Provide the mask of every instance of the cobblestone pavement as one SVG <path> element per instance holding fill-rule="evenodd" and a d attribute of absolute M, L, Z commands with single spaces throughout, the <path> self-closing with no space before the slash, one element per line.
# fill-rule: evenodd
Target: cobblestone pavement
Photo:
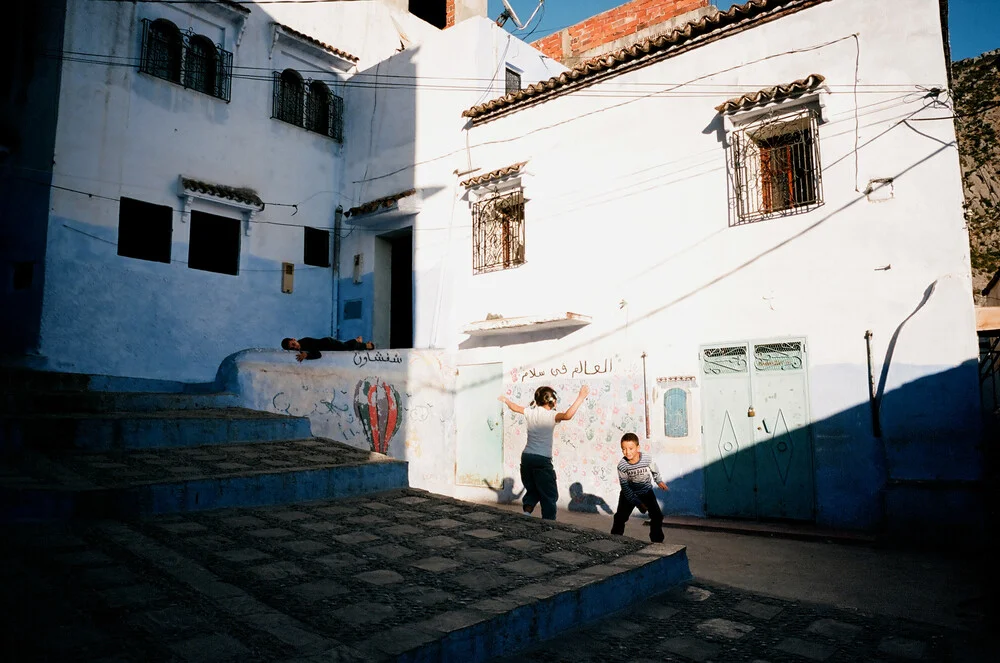
<path fill-rule="evenodd" d="M 610 662 L 649 663 L 653 661 L 779 663 L 807 663 L 814 661 L 833 663 L 897 663 L 905 661 L 953 661 L 957 663 L 994 663 L 998 660 L 996 645 L 982 640 L 982 635 L 945 629 L 912 622 L 800 602 L 785 601 L 698 580 L 639 605 L 635 609 L 568 634 L 510 658 L 498 659 L 498 663 Z"/>
<path fill-rule="evenodd" d="M 280 507 L 220 510 L 146 519 L 130 523 L 106 521 L 60 525 L 6 527 L 0 534 L 0 581 L 3 585 L 0 628 L 6 661 L 282 661 L 319 657 L 314 660 L 377 660 L 442 637 L 455 630 L 539 599 L 557 585 L 571 589 L 624 570 L 633 561 L 657 547 L 638 540 L 531 518 L 409 489 L 359 498 Z"/>

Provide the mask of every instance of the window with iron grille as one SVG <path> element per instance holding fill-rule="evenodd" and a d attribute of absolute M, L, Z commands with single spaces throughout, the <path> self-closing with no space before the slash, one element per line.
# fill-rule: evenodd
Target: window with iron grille
<path fill-rule="evenodd" d="M 506 68 L 505 91 L 505 95 L 520 90 L 522 87 L 522 82 L 520 73 L 510 68 Z"/>
<path fill-rule="evenodd" d="M 231 98 L 232 54 L 203 36 L 181 31 L 172 22 L 162 19 L 142 19 L 142 44 L 139 70 L 150 75 L 173 82 L 228 102 Z"/>
<path fill-rule="evenodd" d="M 740 224 L 777 216 L 809 210 L 822 204 L 821 169 L 816 115 L 809 109 L 791 116 L 783 115 L 738 128 L 730 135 L 731 197 L 735 223 Z"/>
<path fill-rule="evenodd" d="M 339 142 L 343 142 L 343 121 L 344 111 L 343 98 L 333 94 L 324 82 L 316 80 L 306 83 L 296 70 L 287 69 L 280 73 L 274 72 L 274 88 L 272 117 L 323 135 Z"/>
<path fill-rule="evenodd" d="M 515 267 L 525 262 L 524 204 L 523 191 L 518 190 L 511 192 L 493 194 L 475 203 L 473 207 L 473 273 L 480 274 Z"/>

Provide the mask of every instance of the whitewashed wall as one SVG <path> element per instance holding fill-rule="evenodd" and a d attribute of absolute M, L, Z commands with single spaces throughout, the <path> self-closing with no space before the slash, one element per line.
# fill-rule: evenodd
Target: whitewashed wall
<path fill-rule="evenodd" d="M 976 349 L 968 254 L 955 135 L 951 121 L 902 121 L 951 115 L 949 108 L 931 106 L 926 89 L 948 87 L 937 2 L 835 0 L 754 28 L 614 79 L 504 116 L 467 131 L 472 163 L 483 172 L 527 160 L 522 179 L 526 199 L 526 265 L 473 277 L 470 203 L 459 198 L 452 215 L 420 215 L 417 232 L 448 219 L 446 241 L 423 246 L 429 261 L 439 260 L 454 277 L 442 280 L 449 324 L 433 326 L 427 301 L 418 299 L 418 336 L 460 351 L 459 363 L 501 361 L 509 368 L 615 353 L 634 363 L 646 351 L 649 391 L 659 399 L 655 378 L 699 375 L 699 346 L 719 342 L 806 337 L 819 521 L 829 524 L 871 526 L 878 522 L 886 461 L 899 479 L 978 477 Z M 826 76 L 825 119 L 819 130 L 825 204 L 809 212 L 731 228 L 722 122 L 714 107 L 730 97 L 813 74 Z M 567 311 L 593 316 L 593 324 L 561 339 L 533 343 L 476 341 L 461 334 L 462 327 L 493 313 L 514 317 Z M 705 463 L 705 446 L 697 433 L 682 441 L 664 438 L 661 418 L 648 445 L 672 479 L 696 475 Z M 864 333 L 873 330 L 876 375 L 887 365 L 882 415 L 885 440 L 871 437 Z M 872 178 L 894 178 L 892 200 L 875 203 L 861 193 Z M 690 431 L 700 430 L 698 382 L 692 388 Z M 699 512 L 702 496 L 694 495 L 675 510 Z M 613 486 L 583 485 L 612 501 Z M 421 146 L 418 163 L 445 151 Z M 518 448 L 524 441 L 514 430 L 505 443 Z M 463 195 L 451 177 L 453 195 Z"/>

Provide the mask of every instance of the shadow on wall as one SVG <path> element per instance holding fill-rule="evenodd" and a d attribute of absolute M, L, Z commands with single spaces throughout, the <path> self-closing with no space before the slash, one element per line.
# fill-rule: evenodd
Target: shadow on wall
<path fill-rule="evenodd" d="M 705 465 L 668 481 L 669 492 L 656 491 L 665 514 L 774 520 L 804 504 L 820 525 L 881 531 L 894 540 L 927 541 L 933 537 L 941 541 L 975 543 L 986 531 L 987 508 L 978 410 L 970 406 L 965 413 L 950 412 L 952 421 L 967 423 L 945 428 L 940 417 L 935 421 L 927 416 L 927 403 L 967 402 L 974 407 L 976 400 L 960 397 L 975 387 L 978 364 L 971 360 L 957 367 L 917 379 L 885 393 L 881 408 L 882 438 L 872 435 L 870 406 L 866 403 L 811 423 L 809 437 L 790 441 L 775 436 L 751 446 L 736 445 L 735 452 L 725 452 L 723 440 L 703 440 Z M 787 457 L 809 452 L 811 448 L 810 476 L 797 478 L 790 472 Z M 669 477 L 671 469 L 660 462 L 660 469 Z M 922 431 L 915 428 L 915 422 L 925 424 Z"/>
<path fill-rule="evenodd" d="M 605 499 L 597 495 L 584 493 L 582 485 L 578 482 L 574 482 L 569 488 L 570 500 L 568 506 L 568 510 L 576 512 L 587 513 L 599 513 L 599 510 L 607 514 L 613 514 L 614 510 L 610 506 Z"/>
<path fill-rule="evenodd" d="M 497 495 L 497 504 L 511 504 L 521 499 L 525 492 L 523 488 L 515 494 L 514 490 L 515 480 L 511 477 L 504 477 L 501 481 L 499 486 L 493 486 L 486 479 L 482 482 Z"/>

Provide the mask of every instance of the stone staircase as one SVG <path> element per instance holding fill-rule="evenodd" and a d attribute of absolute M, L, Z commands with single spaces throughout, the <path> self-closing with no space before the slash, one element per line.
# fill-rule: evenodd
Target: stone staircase
<path fill-rule="evenodd" d="M 407 463 L 311 435 L 309 419 L 240 409 L 234 394 L 214 393 L 206 386 L 0 369 L 0 579 L 7 591 L 0 596 L 0 607 L 10 618 L 0 622 L 0 640 L 29 660 L 341 661 L 346 663 L 442 661 L 479 662 L 510 655 L 633 606 L 691 578 L 684 546 L 647 543 L 408 488 Z"/>
<path fill-rule="evenodd" d="M 0 523 L 80 518 L 118 518 L 232 507 L 252 507 L 349 496 L 408 486 L 406 464 L 326 439 L 312 438 L 309 419 L 236 408 L 234 394 L 210 393 L 206 385 L 191 386 L 174 383 L 9 369 L 0 369 Z"/>

